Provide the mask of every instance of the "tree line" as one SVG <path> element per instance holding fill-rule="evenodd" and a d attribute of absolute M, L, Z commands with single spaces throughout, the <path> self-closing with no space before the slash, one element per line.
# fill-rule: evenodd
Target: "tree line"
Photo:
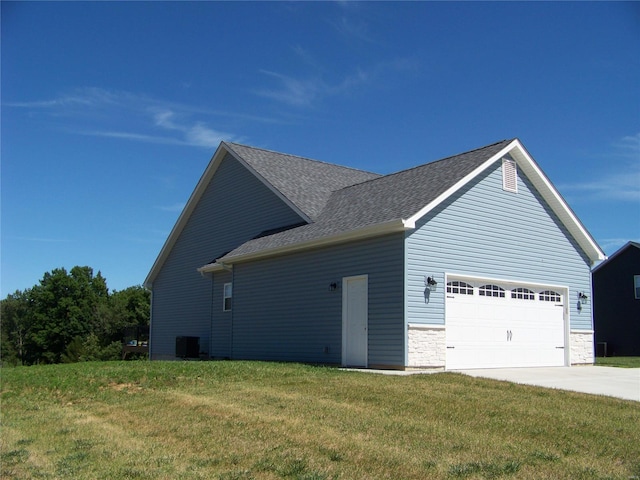
<path fill-rule="evenodd" d="M 46 273 L 37 285 L 23 291 L 19 290 L 0 301 L 1 365 L 23 365 L 121 359 L 123 333 L 126 327 L 148 326 L 150 314 L 150 293 L 141 286 L 133 286 L 120 291 L 109 292 L 106 280 L 99 271 L 96 275 L 89 266 L 75 266 L 69 271 L 59 268 Z"/>

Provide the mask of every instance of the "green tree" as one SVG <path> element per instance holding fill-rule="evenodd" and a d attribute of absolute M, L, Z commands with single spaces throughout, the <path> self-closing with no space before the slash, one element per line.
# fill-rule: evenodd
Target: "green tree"
<path fill-rule="evenodd" d="M 0 352 L 3 365 L 11 365 L 24 364 L 27 356 L 27 339 L 31 331 L 32 319 L 30 305 L 30 289 L 23 292 L 18 290 L 13 294 L 9 294 L 0 304 L 0 325 L 1 339 Z"/>
<path fill-rule="evenodd" d="M 77 337 L 84 338 L 99 325 L 98 314 L 104 307 L 108 300 L 108 291 L 105 280 L 99 272 L 95 277 L 90 267 L 81 267 L 75 266 L 69 273 L 63 268 L 56 269 L 45 274 L 39 285 L 31 288 L 31 308 L 33 319 L 31 334 L 27 339 L 30 354 L 28 363 L 59 363 L 69 344 Z"/>
<path fill-rule="evenodd" d="M 150 311 L 150 293 L 141 286 L 134 286 L 109 294 L 106 281 L 99 271 L 95 276 L 92 268 L 75 266 L 69 273 L 63 267 L 45 273 L 39 284 L 23 292 L 17 291 L 0 302 L 1 359 L 3 365 L 69 362 L 96 360 L 113 360 L 120 359 L 124 327 L 149 325 Z"/>

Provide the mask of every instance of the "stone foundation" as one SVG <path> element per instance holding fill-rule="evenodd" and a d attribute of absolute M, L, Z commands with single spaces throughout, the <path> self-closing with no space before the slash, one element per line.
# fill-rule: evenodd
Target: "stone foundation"
<path fill-rule="evenodd" d="M 408 368 L 444 368 L 446 360 L 446 351 L 445 326 L 434 325 L 410 324 L 408 328 Z"/>
<path fill-rule="evenodd" d="M 571 365 L 590 365 L 594 364 L 594 332 L 590 330 L 583 331 L 575 330 L 570 331 L 570 361 Z"/>

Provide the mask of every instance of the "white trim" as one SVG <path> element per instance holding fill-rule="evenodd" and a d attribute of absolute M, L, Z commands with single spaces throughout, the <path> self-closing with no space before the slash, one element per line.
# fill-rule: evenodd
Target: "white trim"
<path fill-rule="evenodd" d="M 380 235 L 386 233 L 401 232 L 406 230 L 403 221 L 398 219 L 382 223 L 368 226 L 342 233 L 283 246 L 240 255 L 231 258 L 226 261 L 227 266 L 241 262 L 274 256 L 279 254 L 292 253 L 303 250 L 336 244 Z M 219 263 L 211 263 L 198 268 L 198 271 L 203 272 L 219 271 L 221 267 Z"/>
<path fill-rule="evenodd" d="M 412 323 L 408 323 L 408 328 L 415 329 L 429 329 L 440 330 L 444 330 L 446 329 L 446 325 L 438 324 L 430 324 Z"/>
<path fill-rule="evenodd" d="M 489 282 L 500 283 L 505 285 L 522 286 L 546 287 L 560 289 L 566 289 L 568 292 L 568 287 L 564 285 L 524 281 L 502 278 L 498 277 L 478 276 L 462 274 L 455 272 L 445 273 L 445 286 L 448 281 L 457 280 L 471 280 L 475 282 Z"/>
<path fill-rule="evenodd" d="M 406 228 L 416 228 L 416 222 L 425 215 L 460 189 L 482 172 L 504 156 L 510 154 L 520 168 L 533 184 L 588 256 L 592 263 L 599 260 L 604 260 L 606 256 L 558 192 L 519 141 L 516 139 L 490 158 L 408 219 L 404 220 Z"/>
<path fill-rule="evenodd" d="M 416 228 L 416 222 L 425 215 L 468 183 L 497 160 L 506 155 L 513 146 L 513 142 L 511 143 L 460 180 L 416 213 L 404 221 L 406 228 Z"/>
<path fill-rule="evenodd" d="M 224 312 L 228 312 L 232 310 L 232 304 L 227 308 L 226 302 L 228 298 L 232 303 L 233 293 L 233 283 L 231 282 L 227 282 L 223 284 L 223 300 L 222 311 Z M 231 295 L 227 296 L 227 287 L 228 285 L 231 289 Z"/>

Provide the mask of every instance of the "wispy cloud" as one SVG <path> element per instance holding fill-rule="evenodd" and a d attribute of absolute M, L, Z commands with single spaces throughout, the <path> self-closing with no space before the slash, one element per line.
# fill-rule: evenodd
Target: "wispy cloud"
<path fill-rule="evenodd" d="M 4 103 L 5 107 L 23 108 L 37 111 L 56 119 L 60 128 L 73 133 L 142 142 L 212 148 L 216 147 L 222 140 L 240 141 L 240 137 L 234 133 L 220 131 L 210 126 L 211 118 L 221 112 L 209 112 L 198 107 L 160 100 L 141 94 L 95 88 L 81 88 L 68 93 L 63 93 L 52 99 L 42 100 Z"/>
<path fill-rule="evenodd" d="M 14 240 L 26 242 L 45 243 L 68 243 L 72 241 L 68 239 L 59 238 L 45 237 L 34 237 L 14 236 L 10 236 L 7 238 Z"/>
<path fill-rule="evenodd" d="M 571 184 L 562 185 L 561 190 L 573 193 L 577 193 L 586 198 L 593 200 L 604 200 L 630 202 L 637 202 L 640 206 L 640 133 L 635 135 L 623 137 L 612 145 L 610 153 L 607 155 L 608 159 L 617 159 L 619 166 L 614 173 L 610 171 L 591 181 Z"/>
<path fill-rule="evenodd" d="M 162 206 L 156 207 L 159 209 L 163 211 L 170 212 L 180 212 L 184 209 L 185 205 L 185 203 L 184 202 L 181 202 L 166 206 Z"/>
<path fill-rule="evenodd" d="M 613 253 L 623 246 L 631 240 L 633 241 L 640 242 L 640 238 L 633 239 L 625 238 L 603 238 L 597 240 L 602 249 L 609 255 Z"/>
<path fill-rule="evenodd" d="M 399 59 L 389 62 L 382 62 L 367 68 L 356 68 L 351 72 L 336 76 L 333 80 L 328 81 L 323 78 L 331 75 L 317 65 L 314 73 L 305 76 L 301 75 L 295 76 L 269 70 L 260 70 L 260 73 L 274 80 L 275 86 L 268 88 L 267 87 L 254 90 L 257 95 L 296 107 L 311 107 L 318 103 L 326 98 L 351 94 L 368 85 L 373 85 L 388 72 L 397 73 L 415 68 L 415 62 L 410 59 Z M 312 60 L 307 52 L 301 52 L 298 47 L 295 52 L 299 55 L 305 54 L 304 62 L 312 65 Z"/>

